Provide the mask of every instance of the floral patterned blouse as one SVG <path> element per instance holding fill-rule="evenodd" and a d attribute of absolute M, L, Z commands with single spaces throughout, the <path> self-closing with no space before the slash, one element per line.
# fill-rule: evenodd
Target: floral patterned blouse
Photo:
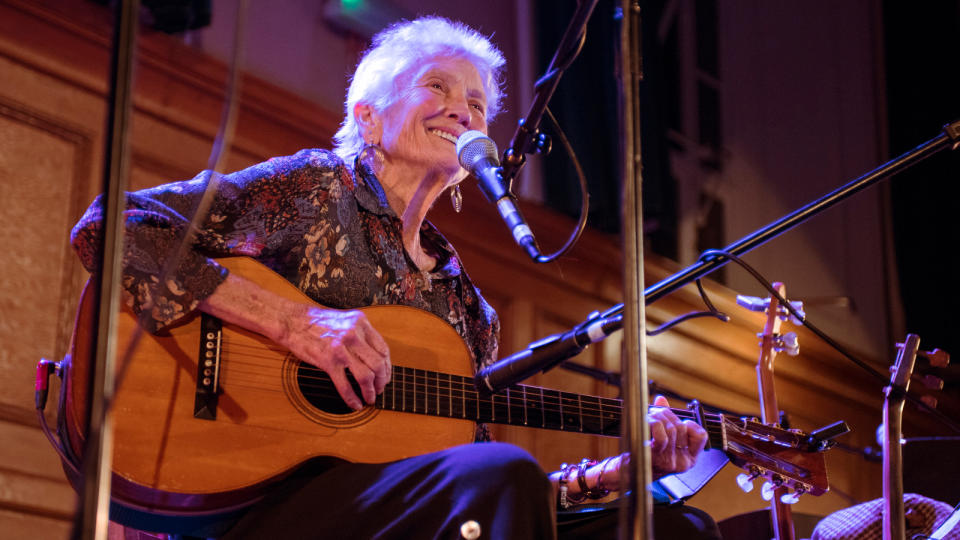
<path fill-rule="evenodd" d="M 464 271 L 453 248 L 428 221 L 421 228 L 421 245 L 439 262 L 433 271 L 421 272 L 404 250 L 400 220 L 389 206 L 379 180 L 368 170 L 353 171 L 331 151 L 308 149 L 291 156 L 275 158 L 221 178 L 206 219 L 198 228 L 194 241 L 162 286 L 153 287 L 171 250 L 175 249 L 203 192 L 204 182 L 202 173 L 192 180 L 164 185 L 128 194 L 124 217 L 126 229 L 122 283 L 124 301 L 140 316 L 148 331 L 157 332 L 190 314 L 226 277 L 229 272 L 212 258 L 238 255 L 252 257 L 286 278 L 322 306 L 344 309 L 383 304 L 401 304 L 429 311 L 449 322 L 464 339 L 478 368 L 496 361 L 499 319 Z M 72 231 L 72 242 L 84 266 L 93 273 L 99 263 L 99 241 L 103 220 L 102 202 L 99 196 Z"/>

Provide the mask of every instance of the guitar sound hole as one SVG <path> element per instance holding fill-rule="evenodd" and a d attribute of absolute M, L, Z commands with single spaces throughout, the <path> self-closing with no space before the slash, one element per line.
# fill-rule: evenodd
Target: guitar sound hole
<path fill-rule="evenodd" d="M 297 384 L 304 398 L 313 406 L 329 414 L 342 415 L 356 412 L 346 404 L 341 398 L 328 374 L 312 365 L 301 362 L 297 370 Z M 361 396 L 359 385 L 347 369 L 347 377 L 357 396 Z"/>

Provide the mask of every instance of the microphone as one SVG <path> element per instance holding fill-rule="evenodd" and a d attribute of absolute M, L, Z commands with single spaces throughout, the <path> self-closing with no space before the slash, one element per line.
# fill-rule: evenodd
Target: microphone
<path fill-rule="evenodd" d="M 623 326 L 622 313 L 606 317 L 595 311 L 586 321 L 569 331 L 542 339 L 528 345 L 527 349 L 500 360 L 478 372 L 474 380 L 476 388 L 483 394 L 494 394 L 541 371 L 545 372 L 561 362 L 582 352 L 588 345 L 598 342 Z"/>
<path fill-rule="evenodd" d="M 531 230 L 526 223 L 504 181 L 495 143 L 481 131 L 471 130 L 459 136 L 457 143 L 457 154 L 460 165 L 478 179 L 478 186 L 490 202 L 496 204 L 498 211 L 510 230 L 517 244 L 526 250 L 529 256 L 535 260 L 540 255 Z"/>

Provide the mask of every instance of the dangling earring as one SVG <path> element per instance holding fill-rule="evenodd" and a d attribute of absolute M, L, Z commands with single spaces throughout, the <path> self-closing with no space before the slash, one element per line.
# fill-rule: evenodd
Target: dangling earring
<path fill-rule="evenodd" d="M 355 158 L 354 168 L 357 169 L 360 164 L 364 164 L 375 174 L 380 171 L 384 162 L 384 156 L 382 148 L 377 143 L 365 142 L 364 146 Z"/>
<path fill-rule="evenodd" d="M 461 190 L 459 184 L 453 186 L 450 190 L 450 195 L 452 206 L 456 213 L 460 213 L 462 209 L 463 198 Z"/>

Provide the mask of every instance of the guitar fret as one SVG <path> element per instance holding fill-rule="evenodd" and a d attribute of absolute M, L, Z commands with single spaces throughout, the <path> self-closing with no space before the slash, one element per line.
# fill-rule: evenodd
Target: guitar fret
<path fill-rule="evenodd" d="M 478 421 L 487 422 L 492 422 L 492 398 L 488 399 L 483 396 L 477 395 L 477 417 Z"/>
<path fill-rule="evenodd" d="M 524 405 L 520 393 L 519 387 L 512 387 L 506 390 L 507 423 L 511 425 L 522 425 L 522 416 Z"/>
<path fill-rule="evenodd" d="M 554 390 L 541 389 L 541 397 L 543 420 L 542 426 L 548 429 L 563 430 L 563 425 L 562 406 L 559 392 Z"/>
<path fill-rule="evenodd" d="M 446 380 L 448 393 L 447 394 L 447 404 L 448 408 L 447 417 L 453 417 L 452 409 L 453 395 L 452 376 L 446 373 Z"/>
<path fill-rule="evenodd" d="M 454 385 L 454 376 L 447 374 L 447 381 L 449 390 L 448 399 L 448 417 L 454 418 L 454 398 L 455 394 Z"/>
<path fill-rule="evenodd" d="M 523 425 L 528 425 L 528 411 L 526 391 L 526 386 L 522 386 L 523 394 L 523 417 L 524 415 Z"/>
<path fill-rule="evenodd" d="M 440 406 L 440 394 L 439 377 L 439 373 L 436 376 L 435 382 L 436 404 L 436 413 L 438 416 L 441 415 Z"/>
<path fill-rule="evenodd" d="M 604 433 L 604 418 L 603 403 L 602 399 L 598 399 L 599 413 L 599 429 L 598 433 Z"/>
<path fill-rule="evenodd" d="M 579 424 L 574 402 L 574 397 L 579 398 L 579 395 L 573 394 L 566 392 L 560 392 L 560 397 L 561 419 L 563 425 L 562 429 L 566 431 L 576 431 Z"/>
<path fill-rule="evenodd" d="M 408 379 L 409 379 L 407 371 L 405 369 L 404 374 L 404 379 L 402 389 L 402 411 L 408 411 L 407 404 L 407 399 L 408 391 L 407 386 L 409 383 Z"/>
<path fill-rule="evenodd" d="M 588 433 L 595 434 L 602 433 L 602 406 L 598 398 L 591 396 L 581 396 L 581 403 L 585 402 L 590 413 L 586 416 L 581 413 L 581 431 Z M 592 412 L 597 409 L 601 410 L 599 418 Z"/>
<path fill-rule="evenodd" d="M 540 420 L 536 427 L 545 427 L 546 425 L 545 412 L 545 408 L 543 392 L 543 388 L 538 388 L 540 396 L 540 406 L 539 410 L 540 416 Z"/>
<path fill-rule="evenodd" d="M 412 407 L 411 412 L 416 413 L 418 412 L 418 397 L 419 395 L 417 379 L 417 369 L 411 369 L 408 376 L 407 386 L 409 390 L 408 402 L 409 402 L 408 406 Z"/>
<path fill-rule="evenodd" d="M 615 436 L 620 434 L 620 410 L 622 406 L 622 402 L 619 400 L 607 398 L 600 398 L 601 403 L 606 402 L 608 406 L 602 421 L 603 425 L 603 434 Z"/>
<path fill-rule="evenodd" d="M 407 370 L 400 368 L 400 411 L 407 411 Z"/>
<path fill-rule="evenodd" d="M 438 408 L 431 407 L 435 404 L 433 398 L 435 384 L 431 381 L 431 377 L 435 379 L 436 375 L 434 372 L 426 371 L 424 378 L 424 392 L 425 410 L 426 414 L 434 415 L 438 414 Z"/>
<path fill-rule="evenodd" d="M 399 375 L 402 371 L 396 367 L 394 367 L 393 379 L 389 386 L 391 393 L 391 410 L 396 410 L 396 388 L 397 380 Z"/>
<path fill-rule="evenodd" d="M 420 390 L 425 387 L 425 382 L 426 374 L 423 370 L 414 369 L 414 413 L 419 404 L 422 413 L 427 413 L 427 397 L 425 392 Z M 424 372 L 421 376 L 419 372 Z M 424 382 L 420 383 L 422 379 Z"/>
<path fill-rule="evenodd" d="M 578 397 L 578 405 L 579 431 L 583 433 L 583 419 L 582 402 L 582 398 L 579 394 Z"/>
<path fill-rule="evenodd" d="M 558 391 L 558 400 L 560 419 L 560 429 L 564 429 L 565 424 L 564 417 L 564 409 L 562 393 Z"/>
<path fill-rule="evenodd" d="M 450 391 L 449 416 L 452 418 L 463 415 L 463 411 L 460 400 L 455 399 L 459 393 L 460 398 L 463 394 L 463 390 L 453 376 L 450 376 Z"/>

